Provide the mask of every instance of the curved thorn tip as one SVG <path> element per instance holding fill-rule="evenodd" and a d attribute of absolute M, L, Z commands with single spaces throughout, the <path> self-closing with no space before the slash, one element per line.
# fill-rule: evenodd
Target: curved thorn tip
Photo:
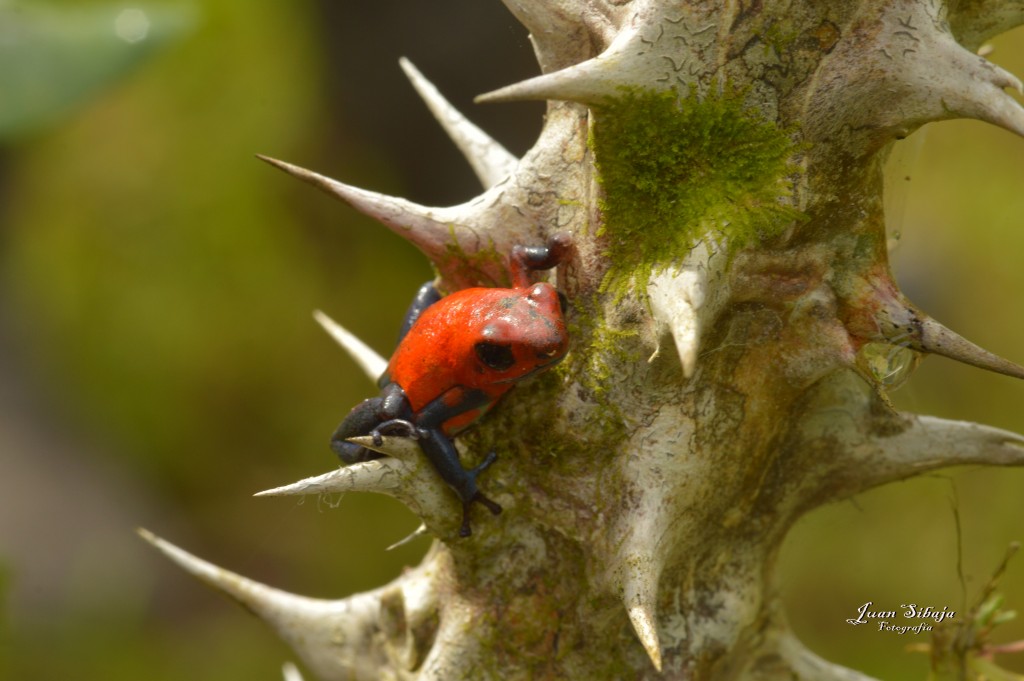
<path fill-rule="evenodd" d="M 651 609 L 641 604 L 636 604 L 627 608 L 627 613 L 638 638 L 646 651 L 654 667 L 660 672 L 662 668 L 662 655 L 655 617 Z"/>
<path fill-rule="evenodd" d="M 419 537 L 427 534 L 430 532 L 425 524 L 421 523 L 414 531 L 405 537 L 387 547 L 384 551 L 390 551 L 405 545 Z"/>
<path fill-rule="evenodd" d="M 707 274 L 703 269 L 692 269 L 671 270 L 667 269 L 651 276 L 648 283 L 648 293 L 653 316 L 660 325 L 671 333 L 683 371 L 684 377 L 688 379 L 692 377 L 696 368 L 700 337 L 700 318 L 698 313 L 704 302 Z"/>
<path fill-rule="evenodd" d="M 657 593 L 660 571 L 660 562 L 649 556 L 645 558 L 639 554 L 632 554 L 627 556 L 623 564 L 624 572 L 620 573 L 621 577 L 622 601 L 634 630 L 654 666 L 659 672 L 662 668 L 662 654 L 656 616 Z"/>

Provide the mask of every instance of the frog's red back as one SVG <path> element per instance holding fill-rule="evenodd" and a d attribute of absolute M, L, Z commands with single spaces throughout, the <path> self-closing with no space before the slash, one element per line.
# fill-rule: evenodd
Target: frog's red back
<path fill-rule="evenodd" d="M 389 379 L 403 388 L 414 413 L 439 397 L 452 401 L 454 407 L 467 390 L 483 392 L 489 399 L 484 406 L 456 416 L 444 423 L 443 430 L 452 435 L 473 422 L 518 381 L 559 361 L 567 352 L 568 340 L 561 306 L 555 287 L 545 282 L 523 288 L 477 288 L 463 289 L 443 298 L 423 311 L 393 354 L 388 369 Z"/>

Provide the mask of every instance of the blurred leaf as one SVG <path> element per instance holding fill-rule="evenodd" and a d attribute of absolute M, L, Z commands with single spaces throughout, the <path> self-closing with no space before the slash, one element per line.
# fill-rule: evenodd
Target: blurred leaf
<path fill-rule="evenodd" d="M 122 3 L 68 8 L 36 2 L 6 2 L 0 0 L 0 141 L 12 139 L 55 123 L 123 77 L 148 57 L 181 35 L 194 24 L 191 6 L 148 6 L 126 8 Z"/>
<path fill-rule="evenodd" d="M 999 593 L 995 593 L 981 604 L 975 619 L 978 627 L 986 627 L 991 625 L 996 615 L 999 614 L 1004 601 L 1004 596 Z"/>

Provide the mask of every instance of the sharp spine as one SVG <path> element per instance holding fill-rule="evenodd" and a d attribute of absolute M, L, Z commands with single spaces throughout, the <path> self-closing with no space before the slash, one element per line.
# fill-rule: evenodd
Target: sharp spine
<path fill-rule="evenodd" d="M 920 323 L 920 335 L 915 349 L 939 355 L 980 368 L 1018 378 L 1024 379 L 1024 367 L 998 356 L 969 341 L 930 318 L 923 318 Z"/>
<path fill-rule="evenodd" d="M 256 155 L 259 159 L 300 179 L 343 201 L 364 214 L 375 219 L 418 246 L 428 254 L 442 252 L 449 239 L 449 225 L 457 221 L 457 211 L 453 209 L 432 208 L 416 204 L 410 201 L 351 186 L 298 166 L 263 155 Z"/>
<path fill-rule="evenodd" d="M 655 616 L 652 609 L 642 604 L 627 606 L 627 613 L 636 634 L 657 671 L 662 671 L 662 656 L 661 649 Z"/>
<path fill-rule="evenodd" d="M 375 492 L 400 497 L 401 479 L 409 466 L 403 462 L 393 459 L 376 459 L 347 466 L 289 484 L 256 493 L 256 497 L 278 496 L 311 495 L 352 492 Z"/>
<path fill-rule="evenodd" d="M 500 144 L 471 122 L 449 103 L 432 83 L 425 78 L 408 59 L 402 57 L 399 61 L 403 70 L 432 113 L 468 161 L 485 189 L 490 187 L 510 175 L 520 161 Z"/>
<path fill-rule="evenodd" d="M 314 318 L 341 347 L 347 351 L 352 358 L 360 367 L 372 382 L 376 382 L 386 369 L 388 362 L 357 337 L 321 311 L 317 310 L 313 313 Z"/>
<path fill-rule="evenodd" d="M 867 325 L 860 325 L 854 334 L 864 340 L 883 342 L 949 358 L 973 366 L 1018 378 L 1024 378 L 1024 368 L 982 348 L 942 325 L 921 311 L 904 297 L 896 288 L 894 283 L 887 277 L 875 281 L 866 288 L 872 293 L 855 306 L 863 309 L 867 300 L 872 301 L 866 304 L 873 311 L 866 317 Z"/>
<path fill-rule="evenodd" d="M 598 57 L 582 63 L 554 72 L 538 76 L 480 95 L 474 100 L 478 103 L 490 103 L 529 100 L 557 100 L 572 101 L 590 105 L 599 104 L 609 97 L 614 96 L 617 84 L 612 73 L 602 73 L 609 70 L 602 59 Z"/>

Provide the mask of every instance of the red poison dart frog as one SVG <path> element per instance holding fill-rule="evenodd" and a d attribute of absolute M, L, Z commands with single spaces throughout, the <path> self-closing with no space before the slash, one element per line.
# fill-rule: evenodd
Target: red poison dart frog
<path fill-rule="evenodd" d="M 405 317 L 396 350 L 378 384 L 382 390 L 377 397 L 367 399 L 353 409 L 336 430 L 331 441 L 332 450 L 346 463 L 356 463 L 380 456 L 346 439 L 370 434 L 378 445 L 383 434 L 399 434 L 417 439 L 421 449 L 443 480 L 458 494 L 464 508 L 460 536 L 470 536 L 469 508 L 476 501 L 497 515 L 502 508 L 479 491 L 476 478 L 497 459 L 493 450 L 476 468 L 464 469 L 451 439 L 475 421 L 519 381 L 551 367 L 566 356 L 568 341 L 563 312 L 564 297 L 550 283 L 530 283 L 529 272 L 553 268 L 564 260 L 572 243 L 566 234 L 554 235 L 545 247 L 514 246 L 509 262 L 513 288 L 467 288 L 442 298 L 432 283 L 425 284 L 418 292 Z"/>

